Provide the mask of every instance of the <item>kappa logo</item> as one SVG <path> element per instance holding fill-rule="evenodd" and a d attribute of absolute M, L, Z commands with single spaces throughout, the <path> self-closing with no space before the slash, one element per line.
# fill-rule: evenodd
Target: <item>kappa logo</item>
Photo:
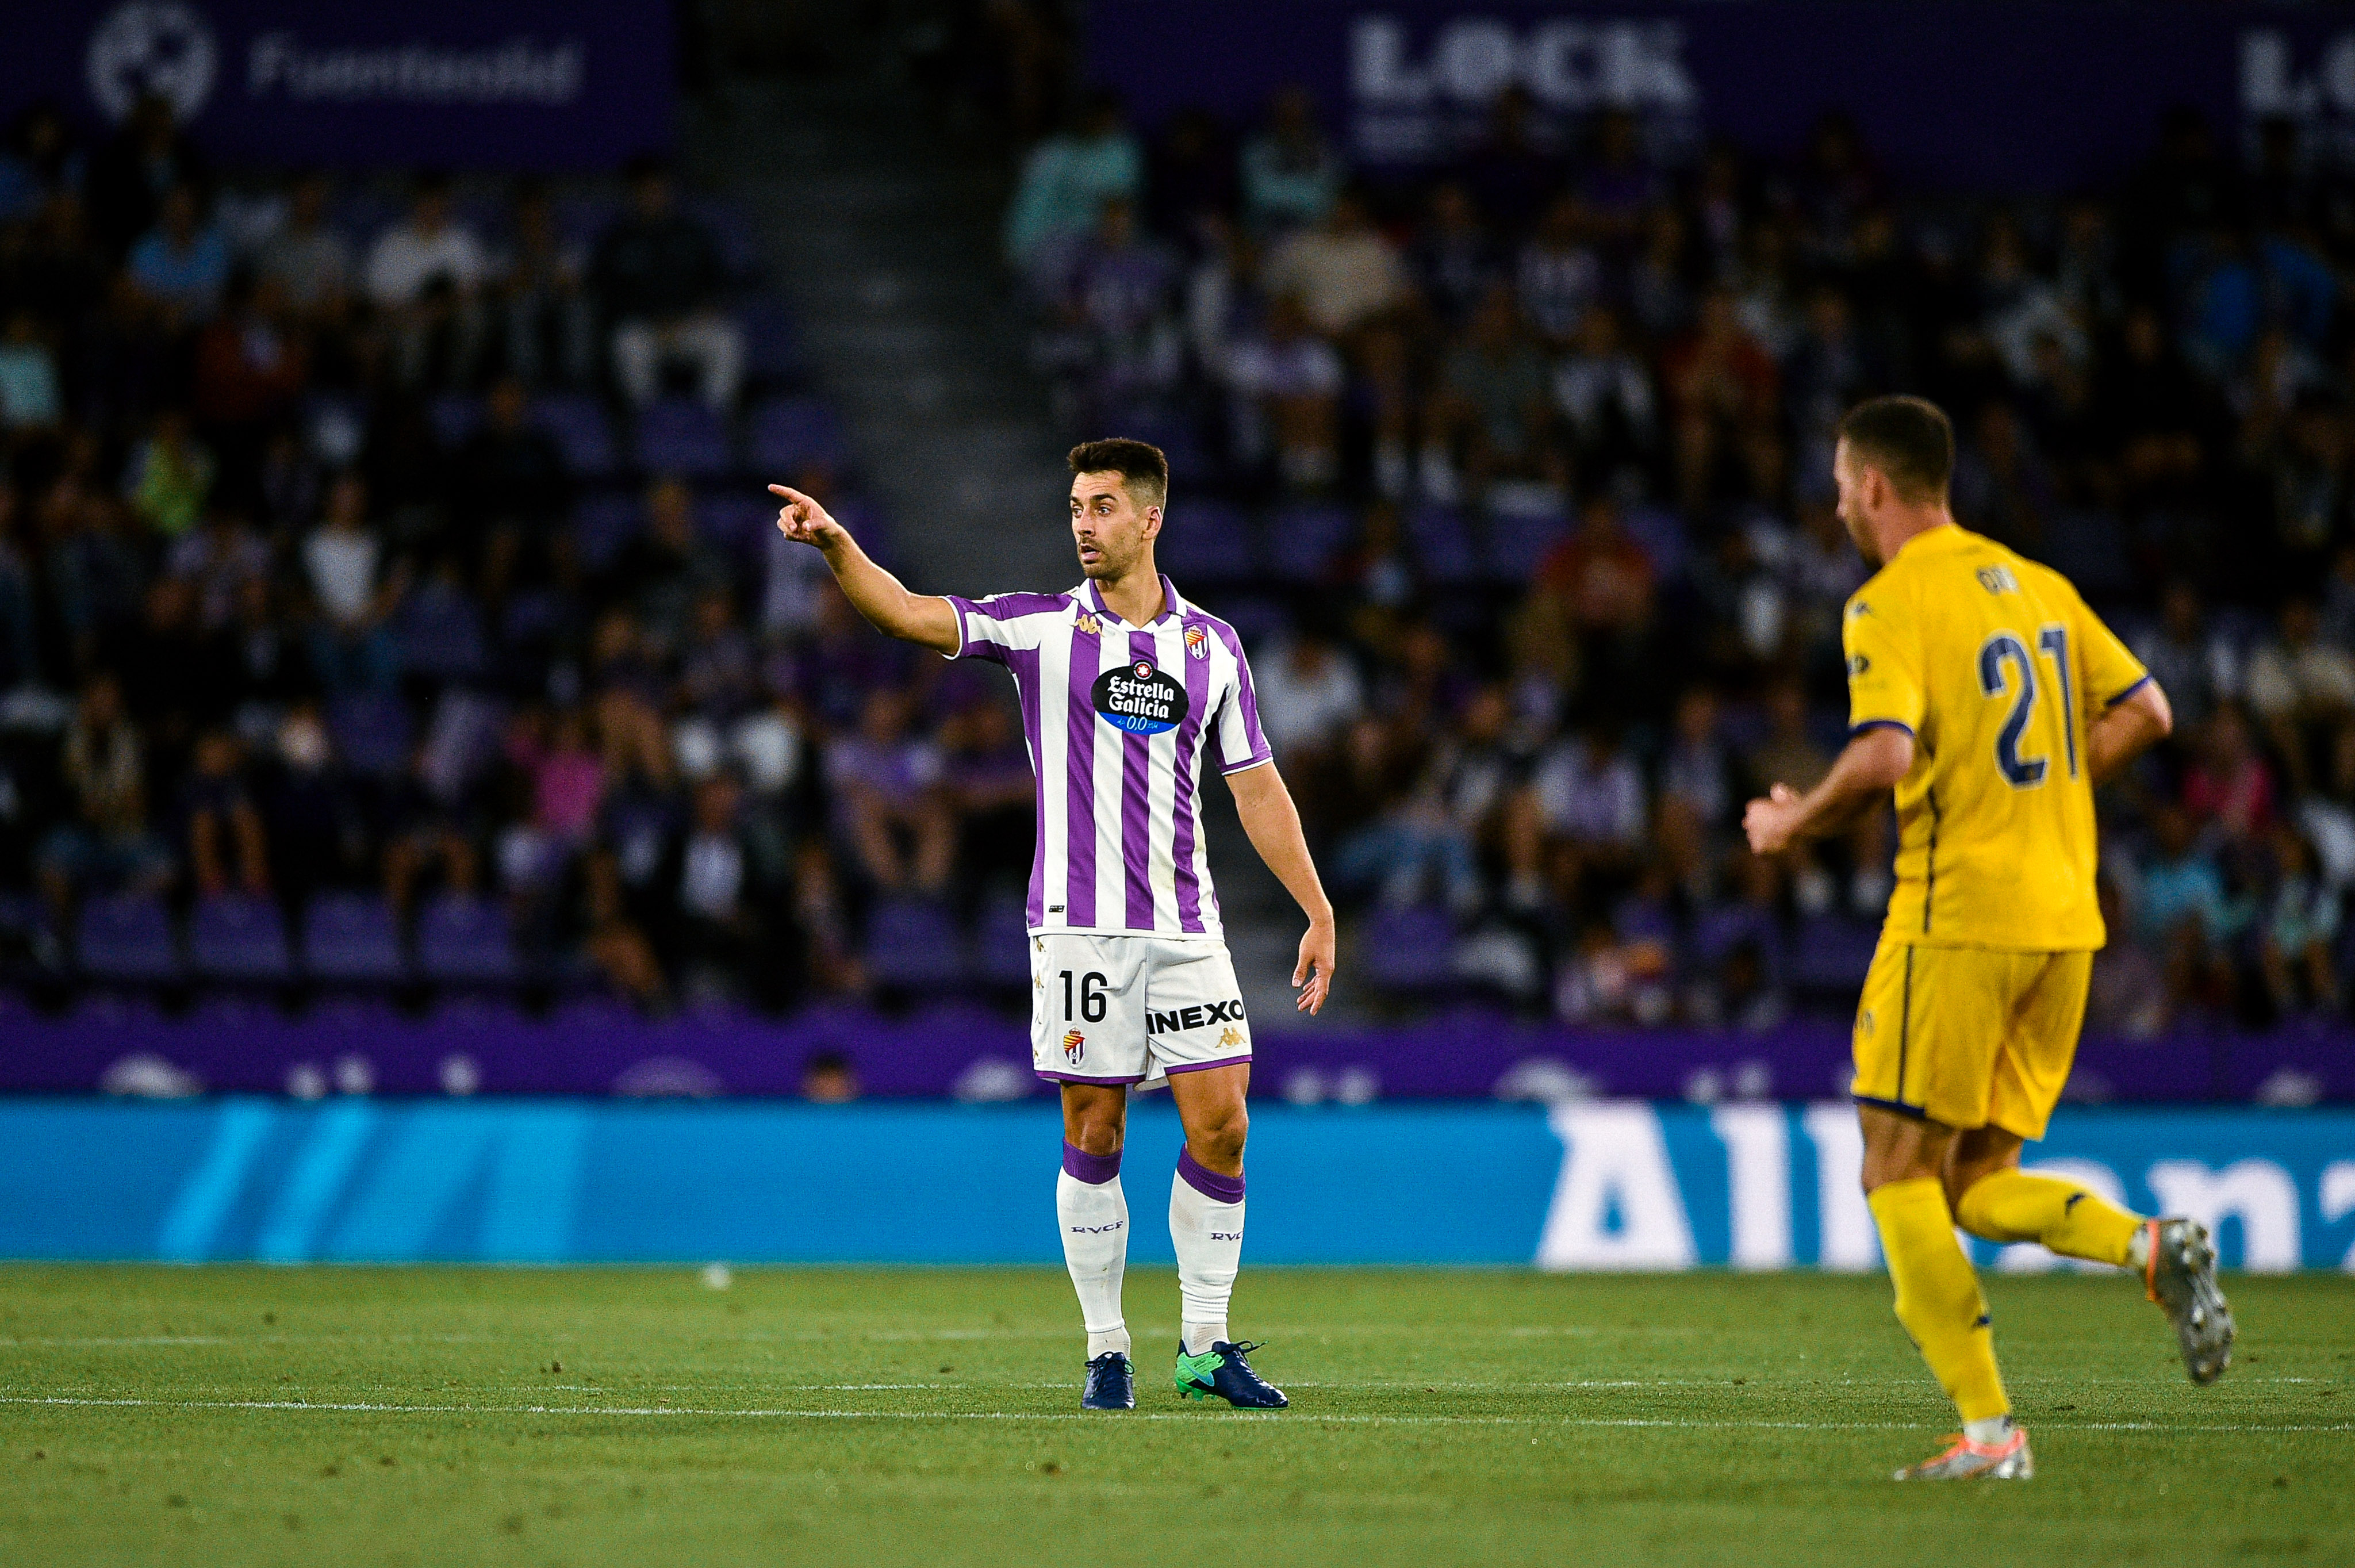
<path fill-rule="evenodd" d="M 1871 607 L 1868 602 L 1859 599 L 1852 602 L 1848 608 L 1847 613 L 1849 619 L 1858 619 L 1873 613 Z"/>
<path fill-rule="evenodd" d="M 1068 1031 L 1061 1041 L 1068 1063 L 1076 1066 L 1084 1059 L 1085 1040 L 1082 1032 L 1074 1029 Z"/>
<path fill-rule="evenodd" d="M 1166 1011 L 1149 1011 L 1147 1015 L 1147 1036 L 1168 1032 L 1182 1032 L 1225 1021 L 1242 1022 L 1245 1017 L 1241 1001 L 1237 997 L 1225 1001 Z M 1231 1042 L 1222 1039 L 1222 1044 Z"/>
<path fill-rule="evenodd" d="M 1995 564 L 1976 569 L 1975 575 L 1980 585 L 1990 594 L 2015 593 L 2019 591 L 2018 581 L 2012 571 L 2006 565 Z"/>
<path fill-rule="evenodd" d="M 1241 1043 L 1242 1038 L 1238 1030 L 1231 1026 L 1222 1031 L 1219 1039 L 1219 1045 L 1223 1048 L 1230 1048 Z"/>
<path fill-rule="evenodd" d="M 1859 652 L 1851 656 L 1848 662 L 1848 672 L 1851 678 L 1861 677 L 1868 672 L 1870 667 L 1870 660 L 1867 655 Z"/>
<path fill-rule="evenodd" d="M 1870 1008 L 1860 1010 L 1858 1024 L 1858 1033 L 1870 1035 L 1874 1033 L 1876 1021 L 1873 1010 Z"/>
<path fill-rule="evenodd" d="M 1184 641 L 1188 656 L 1197 660 L 1207 660 L 1209 653 L 1209 636 L 1207 631 L 1199 625 L 1188 625 L 1184 632 Z"/>
<path fill-rule="evenodd" d="M 1077 632 L 1089 635 L 1100 635 L 1102 631 L 1102 623 L 1099 617 L 1092 613 L 1083 613 L 1077 617 L 1074 625 Z"/>

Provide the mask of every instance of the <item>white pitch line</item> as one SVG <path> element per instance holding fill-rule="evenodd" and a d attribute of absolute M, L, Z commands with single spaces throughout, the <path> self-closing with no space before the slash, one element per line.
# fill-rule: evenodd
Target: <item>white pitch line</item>
<path fill-rule="evenodd" d="M 351 1402 L 255 1401 L 179 1401 L 0 1395 L 0 1405 L 352 1413 L 917 1421 L 991 1420 L 1033 1422 L 1100 1421 L 1200 1421 L 1203 1414 L 1148 1412 L 1125 1416 L 1070 1413 L 675 1407 L 670 1406 L 429 1405 Z M 1288 1418 L 1295 1424 L 1492 1425 L 1690 1430 L 1745 1430 L 1820 1432 L 1911 1431 L 1930 1429 L 1920 1423 L 1831 1423 L 1630 1418 L 1474 1416 L 1421 1416 L 1303 1413 Z M 2041 1429 L 2222 1434 L 2291 1434 L 2355 1432 L 2355 1423 L 2297 1424 L 2041 1422 Z M 1279 1420 L 1273 1413 L 1233 1413 L 1260 1420 Z"/>

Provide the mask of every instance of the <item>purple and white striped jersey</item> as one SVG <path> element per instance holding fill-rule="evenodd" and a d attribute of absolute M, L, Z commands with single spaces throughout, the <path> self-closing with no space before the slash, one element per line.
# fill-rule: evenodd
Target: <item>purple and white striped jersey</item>
<path fill-rule="evenodd" d="M 1027 743 L 1037 778 L 1036 841 L 1027 913 L 1030 931 L 1173 936 L 1221 934 L 1206 856 L 1199 807 L 1199 768 L 1207 735 L 1214 740 L 1221 773 L 1231 773 L 1271 762 L 1241 640 L 1231 626 L 1182 599 L 1164 575 L 1165 613 L 1146 627 L 1132 627 L 1106 607 L 1092 581 L 1064 593 L 1007 593 L 975 601 L 948 596 L 961 625 L 957 657 L 985 657 L 1007 665 L 1017 683 Z"/>

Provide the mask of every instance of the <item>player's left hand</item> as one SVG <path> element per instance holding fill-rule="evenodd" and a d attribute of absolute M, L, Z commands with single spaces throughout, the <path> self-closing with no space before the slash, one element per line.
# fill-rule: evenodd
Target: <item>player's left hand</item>
<path fill-rule="evenodd" d="M 1753 854 L 1764 856 L 1776 854 L 1788 848 L 1798 817 L 1799 794 L 1785 784 L 1774 784 L 1768 796 L 1751 800 L 1744 810 L 1743 827 Z"/>
<path fill-rule="evenodd" d="M 1335 965 L 1337 937 L 1335 925 L 1329 919 L 1312 923 L 1301 941 L 1296 966 L 1291 983 L 1299 993 L 1295 1003 L 1297 1009 L 1315 1016 L 1328 998 Z"/>

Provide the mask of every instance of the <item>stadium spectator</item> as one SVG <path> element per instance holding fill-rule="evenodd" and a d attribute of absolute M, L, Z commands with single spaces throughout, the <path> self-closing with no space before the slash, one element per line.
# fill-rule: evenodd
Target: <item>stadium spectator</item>
<path fill-rule="evenodd" d="M 1249 470 L 1273 465 L 1287 487 L 1302 492 L 1328 488 L 1338 475 L 1338 445 L 1344 364 L 1333 347 L 1313 334 L 1305 309 L 1294 296 L 1280 296 L 1269 304 L 1263 332 L 1241 338 L 1231 345 L 1223 372 L 1231 393 L 1231 441 L 1237 461 Z"/>
<path fill-rule="evenodd" d="M 508 247 L 494 258 L 505 373 L 528 386 L 585 387 L 591 381 L 595 361 L 594 309 L 586 286 L 587 259 L 581 247 L 561 234 L 549 191 L 536 180 L 518 184 L 510 205 Z"/>
<path fill-rule="evenodd" d="M 242 777 L 241 747 L 234 734 L 216 729 L 199 737 L 194 749 L 190 778 L 181 795 L 180 816 L 185 825 L 186 859 L 194 891 L 200 897 L 212 898 L 235 890 L 258 898 L 270 892 L 269 859 L 263 824 Z"/>
<path fill-rule="evenodd" d="M 131 248 L 126 272 L 168 331 L 175 332 L 203 324 L 216 311 L 229 281 L 230 252 L 218 227 L 203 220 L 201 196 L 193 187 L 184 184 L 170 188 L 160 204 L 156 224 Z"/>
<path fill-rule="evenodd" d="M 1282 89 L 1271 98 L 1264 126 L 1244 144 L 1240 160 L 1244 220 L 1255 234 L 1272 237 L 1321 221 L 1339 194 L 1346 173 L 1318 124 L 1316 104 L 1305 89 L 1295 85 Z"/>
<path fill-rule="evenodd" d="M 953 866 L 954 824 L 943 790 L 943 763 L 937 746 L 911 732 L 911 702 L 900 690 L 878 690 L 868 694 L 858 731 L 837 741 L 831 750 L 829 782 L 837 801 L 837 828 L 868 879 L 886 891 L 911 889 L 932 896 L 945 891 Z"/>
<path fill-rule="evenodd" d="M 1447 505 L 1462 496 L 1481 498 L 1495 479 L 1534 476 L 1541 473 L 1546 456 L 1547 394 L 1543 360 L 1524 334 L 1513 294 L 1500 284 L 1492 289 L 1445 359 L 1443 387 L 1421 464 L 1422 485 L 1428 500 Z"/>
<path fill-rule="evenodd" d="M 141 94 L 115 133 L 89 161 L 87 199 L 92 235 L 110 261 L 120 260 L 136 240 L 154 228 L 167 191 L 200 188 L 207 183 L 208 169 L 203 155 L 181 126 L 170 99 L 152 90 Z"/>
<path fill-rule="evenodd" d="M 100 672 L 85 685 L 60 749 L 59 773 L 73 803 L 74 817 L 53 827 L 40 847 L 37 861 L 43 891 L 60 930 L 81 894 L 87 891 L 160 892 L 176 869 L 172 854 L 151 832 L 148 821 L 144 748 L 140 733 L 124 710 L 120 685 L 112 675 Z"/>
<path fill-rule="evenodd" d="M 325 516 L 302 544 L 302 556 L 319 615 L 311 637 L 309 655 L 313 669 L 327 691 L 389 691 L 398 675 L 398 653 L 387 625 L 408 589 L 408 564 L 388 560 L 381 537 L 368 523 L 367 485 L 357 474 L 345 473 L 329 485 Z"/>
<path fill-rule="evenodd" d="M 409 216 L 378 234 L 367 261 L 364 277 L 368 298 L 391 325 L 399 379 L 404 386 L 447 388 L 467 385 L 478 362 L 485 329 L 480 293 L 491 275 L 486 251 L 474 230 L 453 217 L 451 182 L 439 173 L 422 176 L 414 183 Z"/>
<path fill-rule="evenodd" d="M 1263 285 L 1273 294 L 1297 297 L 1314 329 L 1329 338 L 1342 339 L 1373 317 L 1399 306 L 1406 297 L 1409 278 L 1395 248 L 1372 226 L 1362 197 L 1345 190 L 1335 198 L 1320 222 L 1300 229 L 1279 242 L 1268 258 Z"/>
<path fill-rule="evenodd" d="M 255 261 L 259 276 L 276 284 L 292 308 L 313 318 L 333 315 L 346 300 L 352 289 L 355 271 L 353 250 L 347 239 L 330 222 L 329 207 L 334 188 L 326 176 L 314 171 L 298 176 L 292 188 L 281 224 L 260 245 Z"/>
<path fill-rule="evenodd" d="M 745 348 L 742 329 L 719 304 L 727 275 L 716 243 L 705 225 L 679 210 L 669 169 L 656 159 L 642 159 L 629 170 L 630 208 L 600 240 L 589 275 L 611 326 L 611 347 L 616 380 L 629 401 L 644 406 L 659 395 L 666 368 L 676 363 L 692 371 L 704 403 L 726 413 L 736 404 L 743 373 Z"/>
<path fill-rule="evenodd" d="M 1070 130 L 1041 141 L 1028 155 L 1006 218 L 1002 240 L 1004 260 L 1025 278 L 1034 280 L 1060 270 L 1061 246 L 1094 227 L 1105 202 L 1116 198 L 1135 202 L 1142 193 L 1144 160 L 1140 146 L 1124 123 L 1118 96 L 1100 90 L 1085 99 Z"/>

